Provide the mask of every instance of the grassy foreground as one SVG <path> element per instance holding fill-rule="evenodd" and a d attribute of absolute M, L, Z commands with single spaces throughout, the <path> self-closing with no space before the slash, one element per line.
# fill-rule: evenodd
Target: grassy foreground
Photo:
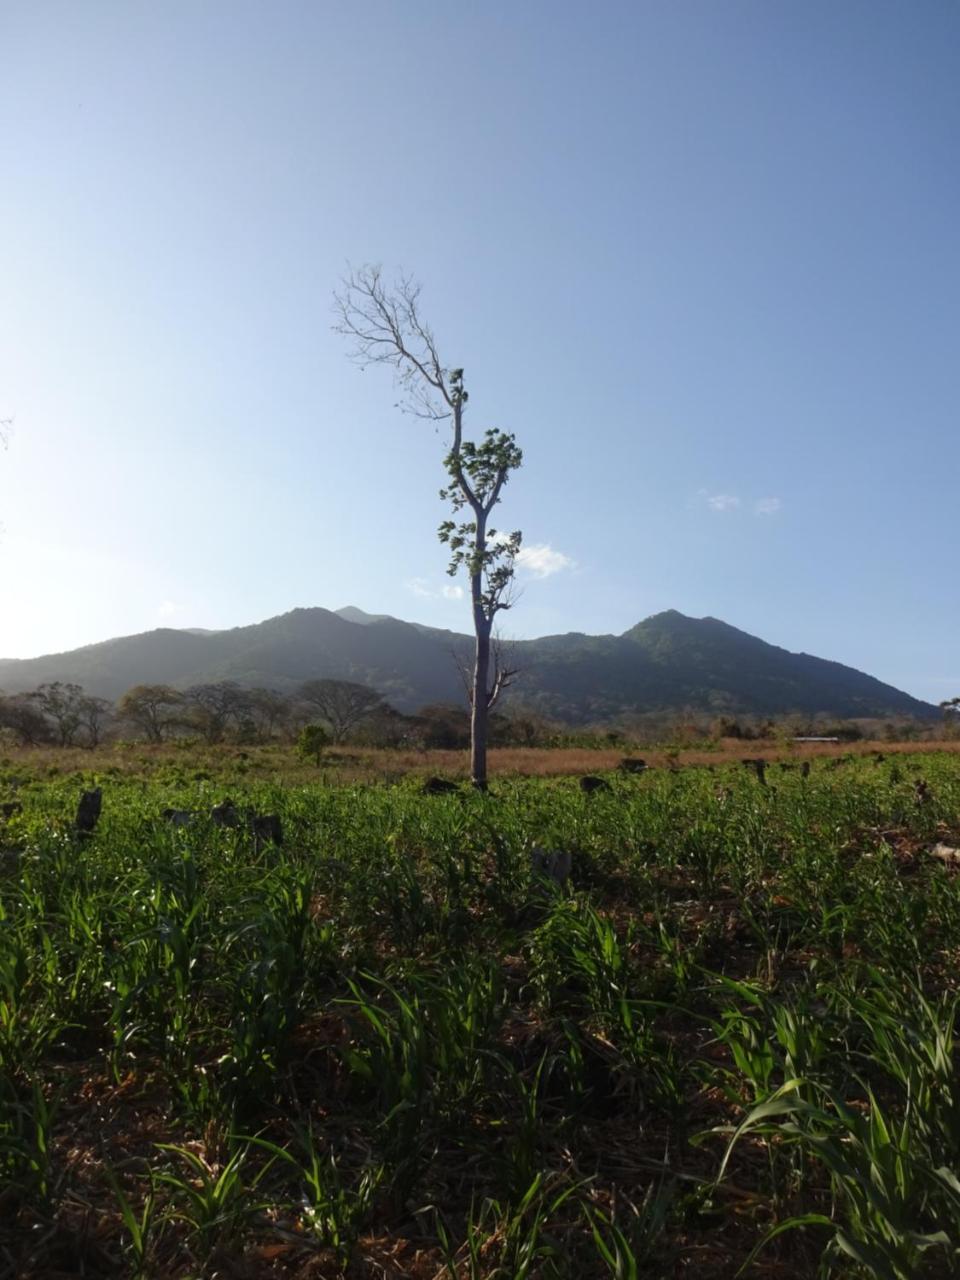
<path fill-rule="evenodd" d="M 21 800 L 24 810 L 0 822 L 0 1274 L 19 1277 L 512 1277 L 955 1276 L 960 1268 L 960 1089 L 955 1050 L 960 921 L 960 881 L 948 849 L 960 845 L 960 758 L 942 753 L 812 764 L 768 770 L 766 786 L 736 762 L 611 778 L 611 791 L 584 797 L 572 778 L 499 779 L 489 796 L 422 797 L 414 781 L 365 785 L 263 776 L 242 756 L 224 774 L 188 761 L 70 773 L 10 760 L 0 766 L 0 801 Z M 226 796 L 283 819 L 284 847 L 256 849 L 249 835 L 203 822 L 174 830 L 159 817 L 165 806 L 206 809 Z M 531 844 L 573 851 L 571 882 L 559 888 L 531 877 Z M 102 785 L 105 811 L 95 835 L 81 844 L 69 827 L 82 785 Z"/>

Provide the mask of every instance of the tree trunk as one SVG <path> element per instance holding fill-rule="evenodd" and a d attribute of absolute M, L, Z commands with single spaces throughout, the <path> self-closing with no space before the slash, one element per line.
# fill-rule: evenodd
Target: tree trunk
<path fill-rule="evenodd" d="M 477 620 L 475 657 L 471 701 L 471 778 L 474 788 L 483 791 L 487 790 L 487 751 L 490 643 L 490 622 L 485 618 Z"/>

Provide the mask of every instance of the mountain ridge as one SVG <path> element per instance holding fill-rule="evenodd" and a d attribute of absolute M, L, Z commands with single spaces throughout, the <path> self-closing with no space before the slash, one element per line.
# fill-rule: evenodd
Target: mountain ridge
<path fill-rule="evenodd" d="M 682 710 L 730 714 L 824 713 L 839 717 L 933 716 L 937 709 L 850 666 L 773 645 L 716 617 L 693 618 L 671 608 L 641 620 L 620 635 L 571 632 L 510 643 L 511 661 L 523 674 L 511 696 L 550 715 L 575 723 L 654 711 Z M 89 693 L 114 698 L 136 683 L 168 683 L 178 687 L 224 679 L 291 692 L 304 680 L 314 678 L 348 679 L 373 686 L 402 711 L 433 702 L 463 702 L 464 693 L 458 664 L 470 661 L 474 637 L 345 606 L 339 610 L 303 606 L 253 624 L 215 631 L 164 627 L 28 659 L 0 659 L 0 690 L 14 694 L 57 679 L 81 684 Z"/>

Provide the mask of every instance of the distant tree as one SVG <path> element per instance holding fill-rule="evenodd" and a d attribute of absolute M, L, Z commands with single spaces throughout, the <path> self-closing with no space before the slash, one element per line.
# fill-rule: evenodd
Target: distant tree
<path fill-rule="evenodd" d="M 414 719 L 402 714 L 384 702 L 380 708 L 376 709 L 351 731 L 351 741 L 375 748 L 395 748 L 408 744 L 415 729 Z"/>
<path fill-rule="evenodd" d="M 307 681 L 300 687 L 299 697 L 317 711 L 329 727 L 333 742 L 339 744 L 354 727 L 385 705 L 380 694 L 365 685 L 348 681 L 324 679 Z"/>
<path fill-rule="evenodd" d="M 118 714 L 141 731 L 149 742 L 160 743 L 168 733 L 180 721 L 183 702 L 183 695 L 168 685 L 151 685 L 144 684 L 135 686 L 123 694 L 117 705 Z"/>
<path fill-rule="evenodd" d="M 510 607 L 515 560 L 521 544 L 520 531 L 502 534 L 490 526 L 490 517 L 510 476 L 522 463 L 522 454 L 513 434 L 489 428 L 479 443 L 463 439 L 463 416 L 468 400 L 463 368 L 449 368 L 442 363 L 433 334 L 419 311 L 419 286 L 410 278 L 402 276 L 392 288 L 385 285 L 380 267 L 367 265 L 344 280 L 342 292 L 336 295 L 337 331 L 351 341 L 351 357 L 363 367 L 379 363 L 391 367 L 404 398 L 402 407 L 420 418 L 451 423 L 451 444 L 443 462 L 449 480 L 440 497 L 450 502 L 454 518 L 441 523 L 438 537 L 450 548 L 449 574 L 465 569 L 469 579 L 475 641 L 474 666 L 468 695 L 471 707 L 471 776 L 477 789 L 486 789 L 488 724 L 490 711 L 515 672 L 499 663 L 490 643 L 497 613 Z"/>
<path fill-rule="evenodd" d="M 20 745 L 29 746 L 41 745 L 51 741 L 53 735 L 50 723 L 43 714 L 34 697 L 29 692 L 7 696 L 0 696 L 0 727 L 8 730 L 14 734 Z"/>
<path fill-rule="evenodd" d="M 323 753 L 330 740 L 330 736 L 326 728 L 319 724 L 307 724 L 302 728 L 297 740 L 297 751 L 301 758 L 313 760 L 318 767 L 321 762 Z"/>
<path fill-rule="evenodd" d="M 501 742 L 505 745 L 512 745 L 529 747 L 545 745 L 555 731 L 554 727 L 535 707 L 511 704 L 508 710 L 498 717 L 501 723 L 494 737 L 494 742 Z"/>
<path fill-rule="evenodd" d="M 716 736 L 723 738 L 734 739 L 741 739 L 747 736 L 753 736 L 745 731 L 743 726 L 735 718 L 721 716 L 715 729 Z"/>
<path fill-rule="evenodd" d="M 275 690 L 257 687 L 247 692 L 247 713 L 254 729 L 254 736 L 260 740 L 269 739 L 286 724 L 290 717 L 292 709 L 290 699 Z"/>
<path fill-rule="evenodd" d="M 460 749 L 470 744 L 471 719 L 461 706 L 442 704 L 431 704 L 420 708 L 415 717 L 417 735 L 423 747 L 430 749 Z"/>
<path fill-rule="evenodd" d="M 183 703 L 189 723 L 199 731 L 209 743 L 221 742 L 231 725 L 236 726 L 249 709 L 249 695 L 234 681 L 221 681 L 191 686 L 183 696 Z"/>
<path fill-rule="evenodd" d="M 72 746 L 83 723 L 83 704 L 86 696 L 82 687 L 74 683 L 55 681 L 42 684 L 30 695 L 35 701 L 42 714 L 52 723 L 56 742 L 62 747 Z"/>
<path fill-rule="evenodd" d="M 99 746 L 105 729 L 111 720 L 113 710 L 112 705 L 107 699 L 86 694 L 81 700 L 79 710 L 81 724 L 87 738 L 88 745 L 93 748 Z"/>

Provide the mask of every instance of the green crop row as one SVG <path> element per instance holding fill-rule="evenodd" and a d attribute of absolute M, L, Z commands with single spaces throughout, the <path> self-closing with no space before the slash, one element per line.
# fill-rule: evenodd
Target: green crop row
<path fill-rule="evenodd" d="M 0 1254 L 16 1276 L 380 1275 L 502 1277 L 739 1275 L 948 1277 L 960 1270 L 960 1083 L 955 1052 L 960 886 L 948 849 L 960 844 L 960 765 L 950 756 L 913 756 L 908 764 L 868 759 L 757 774 L 734 764 L 611 778 L 609 790 L 583 795 L 575 779 L 499 782 L 488 795 L 424 796 L 414 783 L 364 787 L 249 783 L 231 799 L 282 821 L 280 847 L 204 817 L 225 795 L 206 778 L 147 783 L 126 776 L 27 781 L 0 793 L 23 807 L 0 824 Z M 81 841 L 70 824 L 82 786 L 103 786 L 103 814 L 94 835 Z M 571 878 L 559 886 L 532 870 L 531 848 L 571 852 Z M 165 807 L 200 813 L 183 828 L 164 821 Z"/>

